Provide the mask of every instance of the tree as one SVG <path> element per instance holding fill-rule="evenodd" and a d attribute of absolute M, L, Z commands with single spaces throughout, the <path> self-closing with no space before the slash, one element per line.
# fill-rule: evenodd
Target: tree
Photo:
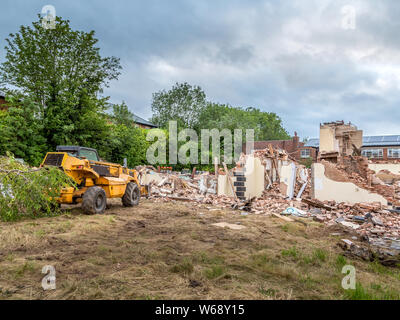
<path fill-rule="evenodd" d="M 40 164 L 43 158 L 43 153 L 46 152 L 46 141 L 42 135 L 43 128 L 42 123 L 38 120 L 37 116 L 40 106 L 27 97 L 23 100 L 17 100 L 11 98 L 8 104 L 11 106 L 7 111 L 0 111 L 0 135 L 1 139 L 0 148 L 0 154 L 5 154 L 7 151 L 13 153 L 17 158 L 21 158 L 28 162 L 36 166 Z"/>
<path fill-rule="evenodd" d="M 112 106 L 113 112 L 113 118 L 115 123 L 119 125 L 122 124 L 129 127 L 134 125 L 134 117 L 133 113 L 130 112 L 125 102 L 122 102 L 122 104 L 115 104 Z"/>
<path fill-rule="evenodd" d="M 254 129 L 254 137 L 256 141 L 282 139 L 290 139 L 289 135 L 283 127 L 281 119 L 274 113 L 260 111 L 258 108 L 243 108 L 209 102 L 199 115 L 199 127 L 206 129 L 210 129 L 215 128 L 219 130 L 226 129 L 233 131 L 235 129 L 242 129 L 244 134 L 246 129 Z"/>
<path fill-rule="evenodd" d="M 152 122 L 165 129 L 168 128 L 168 121 L 173 120 L 178 121 L 178 130 L 185 128 L 195 129 L 199 138 L 198 159 L 208 159 L 210 165 L 205 165 L 197 166 L 208 170 L 213 167 L 214 156 L 210 143 L 208 151 L 201 148 L 201 129 L 216 129 L 220 132 L 227 128 L 232 134 L 232 141 L 235 145 L 236 151 L 246 139 L 246 129 L 254 129 L 254 140 L 290 139 L 290 137 L 282 125 L 281 119 L 274 112 L 265 112 L 253 107 L 245 108 L 237 107 L 206 101 L 206 96 L 200 87 L 193 87 L 187 83 L 177 84 L 172 89 L 167 92 L 163 90 L 153 94 L 153 101 L 152 105 L 153 115 Z M 220 135 L 220 155 L 224 154 L 225 149 L 229 157 L 228 150 L 233 148 L 226 148 L 224 137 Z M 242 129 L 242 134 L 241 141 L 235 134 L 234 129 Z M 186 143 L 185 142 L 178 142 L 178 151 L 180 146 Z M 175 169 L 180 169 L 182 165 L 174 165 Z"/>
<path fill-rule="evenodd" d="M 6 61 L 0 65 L 0 84 L 16 88 L 20 92 L 33 98 L 39 105 L 38 118 L 42 120 L 44 128 L 43 134 L 50 148 L 54 148 L 58 144 L 73 142 L 85 141 L 90 144 L 95 144 L 94 137 L 105 128 L 105 118 L 98 115 L 106 109 L 106 99 L 98 97 L 108 85 L 111 80 L 118 78 L 121 67 L 118 59 L 114 57 L 102 57 L 96 45 L 98 40 L 94 37 L 94 31 L 87 32 L 72 30 L 68 21 L 57 16 L 55 29 L 46 29 L 42 27 L 40 21 L 33 22 L 32 26 L 21 26 L 17 34 L 10 34 L 6 41 Z M 90 125 L 91 119 L 96 126 Z"/>
<path fill-rule="evenodd" d="M 134 122 L 133 112 L 132 114 L 124 102 L 121 104 L 112 105 L 112 113 L 108 117 L 107 131 L 108 135 L 104 140 L 103 138 L 97 147 L 100 155 L 109 161 L 122 164 L 124 158 L 127 158 L 128 166 L 131 167 L 147 163 L 146 158 L 146 151 L 149 145 L 149 144 L 146 140 L 146 134 L 147 130 L 137 127 Z"/>
<path fill-rule="evenodd" d="M 198 117 L 206 105 L 206 96 L 202 89 L 198 86 L 192 86 L 186 82 L 181 84 L 177 83 L 168 91 L 162 90 L 153 94 L 152 109 L 153 113 L 152 122 L 161 128 L 167 128 L 170 120 L 178 121 L 178 128 L 191 128 L 196 129 L 198 126 Z"/>
<path fill-rule="evenodd" d="M 119 125 L 113 125 L 112 131 L 107 148 L 108 155 L 107 156 L 107 160 L 122 164 L 125 157 L 127 159 L 128 167 L 133 167 L 147 163 L 146 156 L 146 151 L 148 147 L 148 144 L 146 140 L 146 130 L 138 127 L 128 126 L 121 124 Z"/>

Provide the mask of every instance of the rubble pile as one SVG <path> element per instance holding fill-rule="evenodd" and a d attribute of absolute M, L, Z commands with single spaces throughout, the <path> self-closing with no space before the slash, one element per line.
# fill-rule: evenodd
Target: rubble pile
<path fill-rule="evenodd" d="M 261 196 L 239 201 L 238 197 L 218 194 L 218 175 L 223 175 L 227 173 L 224 169 L 219 168 L 217 175 L 206 172 L 201 174 L 171 172 L 157 173 L 157 179 L 152 179 L 149 184 L 150 188 L 149 197 L 157 201 L 194 201 L 223 208 L 231 208 L 255 214 L 274 215 L 289 221 L 293 218 L 306 218 L 313 219 L 329 226 L 340 225 L 359 235 L 360 239 L 366 240 L 371 244 L 385 246 L 400 239 L 400 209 L 399 205 L 400 193 L 400 175 L 396 175 L 384 170 L 376 173 L 368 168 L 368 160 L 360 156 L 347 156 L 337 163 L 321 160 L 327 177 L 333 180 L 343 182 L 351 182 L 362 188 L 380 194 L 388 200 L 389 206 L 383 206 L 380 202 L 351 204 L 343 202 L 339 203 L 332 201 L 321 201 L 311 198 L 311 170 L 295 162 L 284 150 L 274 149 L 270 146 L 263 150 L 257 150 L 251 155 L 259 158 L 265 170 L 265 187 Z M 294 196 L 291 200 L 282 191 L 282 182 L 279 175 L 279 170 L 283 162 L 296 164 L 294 191 Z M 229 176 L 244 170 L 249 155 L 242 154 L 234 169 L 228 171 Z M 147 172 L 147 177 L 154 175 L 155 171 L 148 167 L 141 169 L 140 174 Z"/>
<path fill-rule="evenodd" d="M 362 237 L 366 239 L 369 238 L 373 239 L 377 237 L 398 238 L 400 237 L 400 222 L 399 215 L 400 211 L 396 209 L 389 210 L 381 206 L 380 203 L 373 204 L 360 203 L 353 205 L 342 203 L 337 204 L 332 201 L 326 201 L 322 204 L 326 206 L 315 210 L 311 204 L 310 206 L 311 216 L 316 220 L 325 223 L 329 225 L 333 225 L 338 223 L 352 229 Z"/>
<path fill-rule="evenodd" d="M 350 156 L 344 158 L 340 164 L 336 164 L 323 160 L 321 162 L 324 166 L 326 175 L 331 179 L 335 181 L 346 182 L 351 182 L 362 188 L 381 195 L 387 199 L 387 200 L 395 205 L 400 205 L 400 188 L 397 183 L 391 184 L 394 182 L 400 181 L 400 175 L 393 174 L 385 170 L 381 170 L 380 172 L 376 173 L 368 168 L 368 159 L 360 156 Z"/>
<path fill-rule="evenodd" d="M 154 198 L 160 198 L 166 201 L 176 198 L 201 201 L 206 193 L 212 194 L 216 194 L 216 181 L 211 175 L 207 174 L 196 175 L 192 178 L 188 174 L 170 173 L 160 173 L 156 176 L 161 178 L 161 181 L 152 180 L 149 184 L 149 197 Z"/>

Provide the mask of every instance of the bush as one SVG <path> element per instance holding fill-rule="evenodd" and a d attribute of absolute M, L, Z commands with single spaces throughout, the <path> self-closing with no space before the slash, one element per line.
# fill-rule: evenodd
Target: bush
<path fill-rule="evenodd" d="M 311 168 L 311 166 L 314 161 L 312 157 L 310 157 L 303 159 L 299 160 L 299 163 L 303 165 L 307 168 Z"/>
<path fill-rule="evenodd" d="M 31 217 L 31 218 L 56 215 L 60 213 L 55 197 L 59 196 L 61 188 L 74 185 L 73 181 L 62 171 L 56 168 L 31 168 L 19 162 L 9 155 L 9 157 L 0 157 L 0 219 L 4 221 L 14 221 L 26 217 Z"/>

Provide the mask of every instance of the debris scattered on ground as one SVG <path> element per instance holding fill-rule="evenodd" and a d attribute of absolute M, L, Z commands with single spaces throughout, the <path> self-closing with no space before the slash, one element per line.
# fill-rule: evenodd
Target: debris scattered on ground
<path fill-rule="evenodd" d="M 224 227 L 234 230 L 240 230 L 246 228 L 245 226 L 237 224 L 232 224 L 224 222 L 221 222 L 212 224 L 214 226 L 220 227 L 222 228 L 226 228 Z"/>
<path fill-rule="evenodd" d="M 291 215 L 301 217 L 308 217 L 309 215 L 306 211 L 302 210 L 293 207 L 289 207 L 285 209 L 281 214 L 286 215 Z"/>
<path fill-rule="evenodd" d="M 284 150 L 274 149 L 270 145 L 267 149 L 254 151 L 252 156 L 258 158 L 264 168 L 264 189 L 260 196 L 243 199 L 243 197 L 229 196 L 218 190 L 218 176 L 228 174 L 232 177 L 242 176 L 248 156 L 242 154 L 235 168 L 230 170 L 219 168 L 216 175 L 208 172 L 199 173 L 187 171 L 182 173 L 170 171 L 156 172 L 155 168 L 144 167 L 139 170 L 141 182 L 150 186 L 150 198 L 157 202 L 174 201 L 189 201 L 237 210 L 240 215 L 259 214 L 277 217 L 287 222 L 298 220 L 292 218 L 311 219 L 329 226 L 340 225 L 356 234 L 370 245 L 393 250 L 400 250 L 400 209 L 398 200 L 400 199 L 400 176 L 382 170 L 376 173 L 368 168 L 368 160 L 360 156 L 343 156 L 337 164 L 323 160 L 327 177 L 340 181 L 353 183 L 361 188 L 380 194 L 388 200 L 389 205 L 385 206 L 378 202 L 366 202 L 352 203 L 329 201 L 322 201 L 311 198 L 311 171 L 295 162 Z M 284 178 L 279 170 L 280 167 L 295 163 L 292 197 L 287 190 L 291 182 L 283 183 Z M 362 253 L 353 248 L 361 255 L 367 256 L 367 253 Z M 246 185 L 235 182 L 235 185 Z M 235 228 L 243 228 L 235 224 Z"/>

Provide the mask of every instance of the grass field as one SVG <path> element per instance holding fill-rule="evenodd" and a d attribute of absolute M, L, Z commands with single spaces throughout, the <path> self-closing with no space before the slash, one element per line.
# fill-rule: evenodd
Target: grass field
<path fill-rule="evenodd" d="M 5 299 L 400 299 L 400 269 L 385 267 L 377 263 L 346 258 L 337 244 L 342 237 L 351 237 L 340 228 L 330 229 L 309 219 L 289 223 L 272 216 L 250 214 L 242 217 L 239 211 L 223 210 L 189 202 L 156 203 L 150 200 L 143 200 L 136 208 L 124 208 L 116 200 L 104 215 L 83 215 L 79 208 L 66 209 L 64 214 L 57 217 L 0 224 L 0 298 Z M 357 286 L 355 290 L 344 290 L 341 285 L 344 275 L 340 272 L 345 264 L 353 265 L 356 269 Z M 44 276 L 41 272 L 44 265 L 54 265 L 56 272 L 56 290 L 43 290 L 41 283 Z M 235 230 L 213 226 L 217 221 L 243 225 L 245 229 Z M 332 236 L 339 231 L 343 236 Z"/>

